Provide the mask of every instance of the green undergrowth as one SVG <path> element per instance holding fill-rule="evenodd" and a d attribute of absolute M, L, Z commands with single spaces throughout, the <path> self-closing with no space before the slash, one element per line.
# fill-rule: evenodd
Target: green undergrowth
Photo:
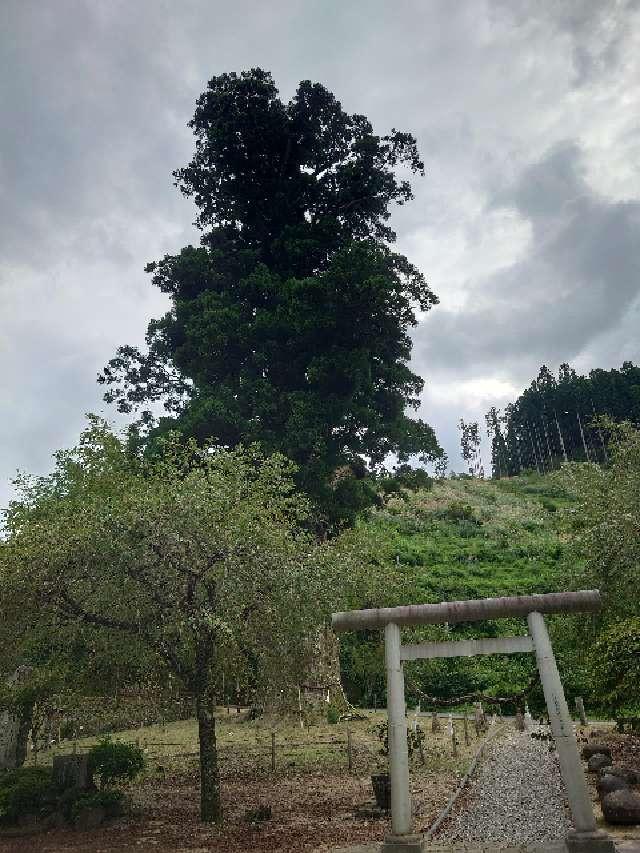
<path fill-rule="evenodd" d="M 568 546 L 560 530 L 560 516 L 571 504 L 571 497 L 550 478 L 531 474 L 505 480 L 487 481 L 458 478 L 437 482 L 427 491 L 408 491 L 388 496 L 383 504 L 362 527 L 384 545 L 384 559 L 401 586 L 403 603 L 423 603 L 552 592 L 563 588 Z M 526 686 L 535 665 L 531 655 L 500 657 L 439 660 L 412 664 L 407 673 L 407 692 L 414 702 L 423 694 L 447 698 L 478 690 L 497 695 L 510 694 Z M 384 695 L 381 638 L 372 632 L 343 638 L 342 664 L 351 698 L 362 704 L 381 701 Z M 416 638 L 443 639 L 525 633 L 525 623 L 518 619 L 449 626 L 448 630 L 434 627 L 412 631 Z M 376 603 L 393 604 L 398 600 Z"/>
<path fill-rule="evenodd" d="M 498 481 L 450 480 L 435 484 L 431 491 L 406 494 L 405 499 L 391 498 L 369 523 L 383 532 L 395 557 L 396 563 L 420 601 L 436 601 L 553 591 L 561 583 L 561 566 L 565 546 L 558 532 L 556 511 L 569 503 L 569 497 L 556 486 L 543 478 L 531 476 Z"/>

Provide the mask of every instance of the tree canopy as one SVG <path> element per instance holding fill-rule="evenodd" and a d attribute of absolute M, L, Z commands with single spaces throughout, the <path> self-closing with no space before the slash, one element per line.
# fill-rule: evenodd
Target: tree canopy
<path fill-rule="evenodd" d="M 77 638 L 79 630 L 92 631 L 99 648 L 105 637 L 117 638 L 109 647 L 120 662 L 130 655 L 162 674 L 172 673 L 195 700 L 200 732 L 203 819 L 219 819 L 220 807 L 215 757 L 215 722 L 213 714 L 223 672 L 250 683 L 258 695 L 275 681 L 281 689 L 298 682 L 313 655 L 316 632 L 329 612 L 343 601 L 356 572 L 337 583 L 333 545 L 321 545 L 304 529 L 311 508 L 293 485 L 293 465 L 278 454 L 266 458 L 254 449 L 199 449 L 193 441 L 177 443 L 174 436 L 165 437 L 153 458 L 132 455 L 125 443 L 102 422 L 94 419 L 77 448 L 57 454 L 55 470 L 47 477 L 21 479 L 18 498 L 6 513 L 7 538 L 0 551 L 0 624 L 25 642 L 13 642 L 23 662 L 29 660 L 29 643 L 40 637 L 39 660 L 47 659 L 50 666 L 70 663 L 64 637 Z M 43 638 L 49 628 L 49 645 Z"/>
<path fill-rule="evenodd" d="M 586 463 L 567 466 L 560 475 L 566 486 L 577 496 L 577 505 L 568 516 L 574 544 L 572 559 L 575 588 L 599 588 L 603 599 L 603 610 L 594 623 L 581 620 L 579 627 L 580 636 L 572 636 L 569 644 L 582 666 L 589 670 L 592 689 L 599 702 L 617 710 L 640 711 L 640 618 L 640 533 L 637 510 L 640 500 L 640 431 L 628 423 L 616 424 L 604 421 L 601 425 L 608 433 L 609 463 L 607 467 Z"/>
<path fill-rule="evenodd" d="M 543 364 L 538 375 L 516 400 L 506 408 L 503 416 L 493 407 L 486 415 L 487 427 L 492 446 L 493 476 L 514 475 L 528 468 L 544 473 L 569 460 L 607 462 L 607 450 L 603 432 L 593 423 L 598 416 L 605 416 L 617 422 L 627 421 L 640 422 L 640 368 L 626 360 L 619 369 L 594 369 L 586 376 L 579 375 L 569 364 L 561 364 L 557 377 Z"/>
<path fill-rule="evenodd" d="M 412 344 L 407 330 L 438 301 L 420 272 L 405 257 L 389 248 L 396 236 L 388 224 L 392 204 L 403 204 L 414 197 L 406 175 L 424 172 L 413 135 L 396 130 L 379 137 L 365 116 L 346 113 L 334 95 L 322 86 L 304 80 L 289 103 L 282 102 L 269 72 L 254 70 L 215 76 L 198 100 L 191 126 L 195 136 L 195 152 L 188 165 L 174 172 L 177 187 L 197 204 L 201 246 L 190 246 L 147 266 L 154 284 L 171 297 L 171 311 L 148 325 L 146 352 L 123 345 L 98 379 L 109 386 L 105 398 L 124 412 L 143 409 L 138 428 L 151 431 L 151 440 L 169 430 L 226 447 L 259 442 L 267 453 L 279 451 L 299 465 L 298 483 L 323 506 L 331 522 L 346 518 L 371 498 L 362 479 L 335 475 L 339 468 L 362 472 L 365 462 L 376 465 L 392 452 L 404 461 L 414 454 L 432 460 L 441 452 L 431 427 L 406 415 L 406 408 L 417 407 L 424 381 L 408 368 Z M 155 424 L 146 405 L 162 400 L 168 415 Z"/>

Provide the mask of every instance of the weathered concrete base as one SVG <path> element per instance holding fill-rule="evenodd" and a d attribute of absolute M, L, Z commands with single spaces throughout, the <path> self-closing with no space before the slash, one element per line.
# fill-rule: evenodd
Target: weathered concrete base
<path fill-rule="evenodd" d="M 598 830 L 591 833 L 570 832 L 566 837 L 565 842 L 568 853 L 615 853 L 615 846 L 612 837 L 603 831 Z"/>
<path fill-rule="evenodd" d="M 381 849 L 381 853 L 423 853 L 423 836 L 416 834 L 409 834 L 405 835 L 388 835 L 383 842 Z"/>

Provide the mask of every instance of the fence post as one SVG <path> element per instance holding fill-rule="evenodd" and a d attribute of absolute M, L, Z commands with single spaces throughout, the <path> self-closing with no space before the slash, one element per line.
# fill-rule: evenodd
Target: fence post
<path fill-rule="evenodd" d="M 584 706 L 584 702 L 582 697 L 576 697 L 575 701 L 576 709 L 577 710 L 581 725 L 587 725 L 587 719 Z"/>
<path fill-rule="evenodd" d="M 273 773 L 275 773 L 276 767 L 276 735 L 275 731 L 271 731 L 271 769 Z"/>
<path fill-rule="evenodd" d="M 352 750 L 352 737 L 351 730 L 347 729 L 347 747 L 348 765 L 348 769 L 350 773 L 353 769 Z"/>
<path fill-rule="evenodd" d="M 455 729 L 453 722 L 451 720 L 451 730 L 452 750 L 452 754 L 455 758 L 458 754 L 457 747 L 457 741 Z"/>
<path fill-rule="evenodd" d="M 469 747 L 470 741 L 468 727 L 468 721 L 467 712 L 465 711 L 463 719 L 465 745 Z"/>

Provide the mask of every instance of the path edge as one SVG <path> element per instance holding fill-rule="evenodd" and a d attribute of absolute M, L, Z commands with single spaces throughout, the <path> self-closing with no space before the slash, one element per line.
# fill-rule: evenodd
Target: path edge
<path fill-rule="evenodd" d="M 466 772 L 458 784 L 445 806 L 431 825 L 423 834 L 424 841 L 431 841 L 433 837 L 444 821 L 450 814 L 453 807 L 475 771 L 481 757 L 488 743 L 492 741 L 496 736 L 507 728 L 507 724 L 499 725 L 484 739 L 469 765 Z"/>

